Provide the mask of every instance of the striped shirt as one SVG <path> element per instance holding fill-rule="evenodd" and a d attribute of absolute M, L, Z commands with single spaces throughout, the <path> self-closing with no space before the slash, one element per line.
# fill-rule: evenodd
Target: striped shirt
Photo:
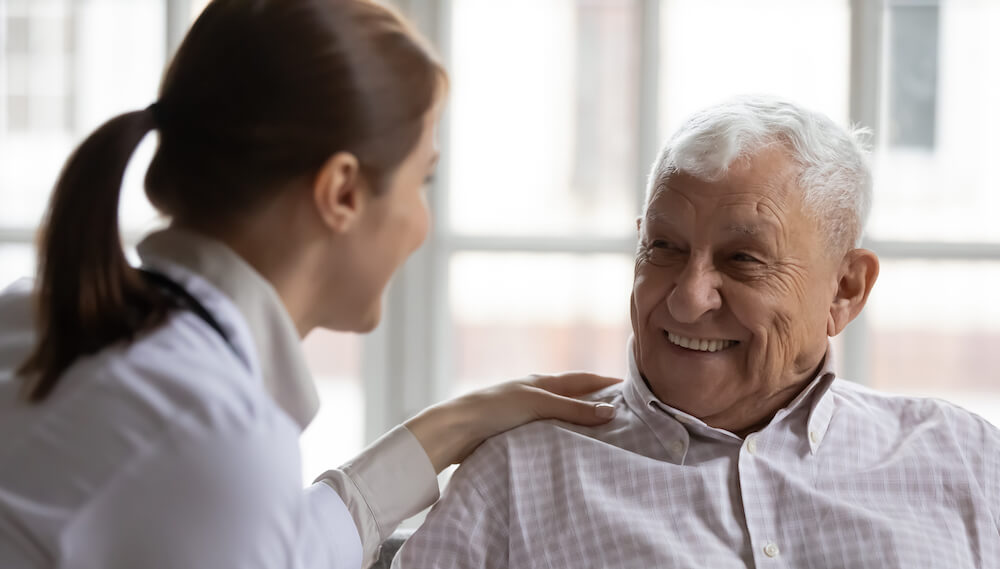
<path fill-rule="evenodd" d="M 831 351 L 826 364 L 810 385 L 763 429 L 742 438 L 660 403 L 640 377 L 631 356 L 627 382 L 599 394 L 599 398 L 615 405 L 619 412 L 610 424 L 588 428 L 553 422 L 529 424 L 486 442 L 456 473 L 438 504 L 395 559 L 394 568 L 419 568 L 758 567 L 791 568 L 1000 567 L 1000 431 L 985 420 L 943 401 L 885 395 L 835 377 Z"/>

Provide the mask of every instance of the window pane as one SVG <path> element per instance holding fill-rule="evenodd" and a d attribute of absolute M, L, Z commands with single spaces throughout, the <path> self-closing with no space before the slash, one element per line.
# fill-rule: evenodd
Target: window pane
<path fill-rule="evenodd" d="M 607 254 L 591 255 L 468 252 L 455 254 L 450 264 L 450 297 L 454 343 L 452 353 L 458 392 L 506 379 L 537 373 L 583 370 L 621 376 L 625 369 L 625 343 L 630 333 L 629 305 L 634 264 L 629 256 Z"/>
<path fill-rule="evenodd" d="M 849 0 L 756 0 L 749 2 L 742 0 L 662 0 L 661 5 L 661 78 L 660 89 L 662 137 L 666 138 L 691 114 L 709 105 L 738 94 L 765 93 L 779 95 L 826 114 L 840 124 L 847 124 L 849 95 L 850 5 Z"/>
<path fill-rule="evenodd" d="M 5 3 L 4 30 L 17 41 L 0 51 L 0 69 L 5 69 L 5 81 L 0 82 L 0 99 L 6 108 L 0 120 L 0 203 L 0 225 L 31 227 L 39 222 L 54 182 L 73 148 L 102 123 L 120 113 L 144 108 L 155 99 L 165 58 L 165 0 L 93 0 L 86 2 L 55 0 L 35 2 L 9 0 Z M 147 227 L 154 214 L 142 196 L 142 177 L 151 152 L 151 142 L 147 142 L 137 154 L 124 186 L 123 224 L 131 229 Z"/>
<path fill-rule="evenodd" d="M 630 233 L 636 210 L 637 79 L 639 4 L 636 0 L 465 0 L 452 3 L 452 91 L 450 101 L 450 202 L 447 209 L 451 227 L 457 232 L 477 234 L 554 234 L 621 235 Z"/>
<path fill-rule="evenodd" d="M 8 54 L 25 53 L 29 48 L 29 30 L 30 20 L 26 17 L 22 15 L 8 17 L 6 25 L 6 36 L 5 49 Z"/>
<path fill-rule="evenodd" d="M 320 397 L 320 409 L 316 417 L 301 437 L 301 445 L 303 460 L 303 482 L 309 483 L 322 473 L 345 462 L 363 448 L 364 396 L 361 380 L 361 340 L 357 335 L 316 330 L 307 337 L 303 344 L 308 364 L 315 380 Z"/>
<path fill-rule="evenodd" d="M 887 40 L 881 122 L 878 134 L 880 146 L 875 158 L 876 190 L 869 235 L 878 239 L 1000 242 L 1000 225 L 995 222 L 996 211 L 1000 211 L 1000 197 L 995 180 L 993 159 L 1000 151 L 996 133 L 1000 128 L 1000 115 L 995 102 L 1000 99 L 1000 40 L 995 32 L 1000 23 L 1000 3 L 974 0 L 952 0 L 948 2 L 889 5 L 884 13 Z"/>
<path fill-rule="evenodd" d="M 1000 350 L 1000 302 L 995 301 L 995 292 L 1000 289 L 1000 262 L 971 262 L 889 261 L 884 263 L 865 315 L 870 326 L 872 385 L 888 391 L 937 396 L 962 405 L 1000 426 Z"/>
<path fill-rule="evenodd" d="M 887 130 L 888 144 L 893 146 L 933 148 L 935 139 L 937 95 L 939 8 L 933 5 L 906 5 L 893 7 L 890 11 L 888 30 L 888 111 Z"/>

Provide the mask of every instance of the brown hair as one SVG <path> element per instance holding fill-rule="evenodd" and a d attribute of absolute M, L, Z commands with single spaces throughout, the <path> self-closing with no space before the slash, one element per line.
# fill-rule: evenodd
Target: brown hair
<path fill-rule="evenodd" d="M 123 114 L 105 123 L 79 146 L 67 162 L 56 185 L 40 235 L 36 307 L 39 341 L 19 373 L 32 377 L 26 395 L 31 402 L 44 400 L 73 361 L 161 324 L 169 308 L 167 298 L 145 283 L 125 259 L 118 228 L 118 204 L 124 170 L 136 146 L 150 130 L 159 129 L 159 145 L 146 176 L 146 195 L 159 210 L 179 221 L 197 226 L 209 222 L 223 225 L 264 204 L 290 181 L 311 179 L 331 155 L 342 151 L 354 153 L 371 188 L 380 193 L 392 173 L 417 144 L 426 112 L 433 106 L 446 79 L 445 72 L 422 41 L 395 12 L 370 0 L 213 0 L 193 25 L 165 73 L 158 102 L 146 110 Z"/>

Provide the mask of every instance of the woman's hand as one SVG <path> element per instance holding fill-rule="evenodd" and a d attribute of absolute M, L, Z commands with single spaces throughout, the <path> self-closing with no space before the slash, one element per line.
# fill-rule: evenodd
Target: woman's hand
<path fill-rule="evenodd" d="M 553 418 L 584 425 L 597 425 L 609 421 L 615 414 L 614 406 L 608 404 L 582 401 L 573 398 L 605 388 L 622 380 L 588 373 L 566 373 L 555 375 L 532 375 L 527 378 L 504 383 L 435 405 L 423 411 L 405 423 L 421 444 L 438 473 L 448 466 L 462 461 L 487 438 L 534 420 Z"/>

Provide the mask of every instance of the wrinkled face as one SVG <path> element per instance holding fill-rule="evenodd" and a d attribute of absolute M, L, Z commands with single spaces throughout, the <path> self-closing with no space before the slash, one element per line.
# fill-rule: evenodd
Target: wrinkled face
<path fill-rule="evenodd" d="M 837 290 L 838 261 L 826 252 L 827 242 L 805 210 L 796 183 L 797 169 L 781 147 L 769 147 L 750 160 L 733 164 L 723 181 L 704 182 L 682 173 L 671 174 L 651 197 L 644 217 L 640 219 L 632 308 L 636 361 L 652 390 L 665 403 L 702 419 L 709 425 L 737 432 L 757 426 L 792 399 L 813 376 L 825 355 L 830 307 Z"/>

